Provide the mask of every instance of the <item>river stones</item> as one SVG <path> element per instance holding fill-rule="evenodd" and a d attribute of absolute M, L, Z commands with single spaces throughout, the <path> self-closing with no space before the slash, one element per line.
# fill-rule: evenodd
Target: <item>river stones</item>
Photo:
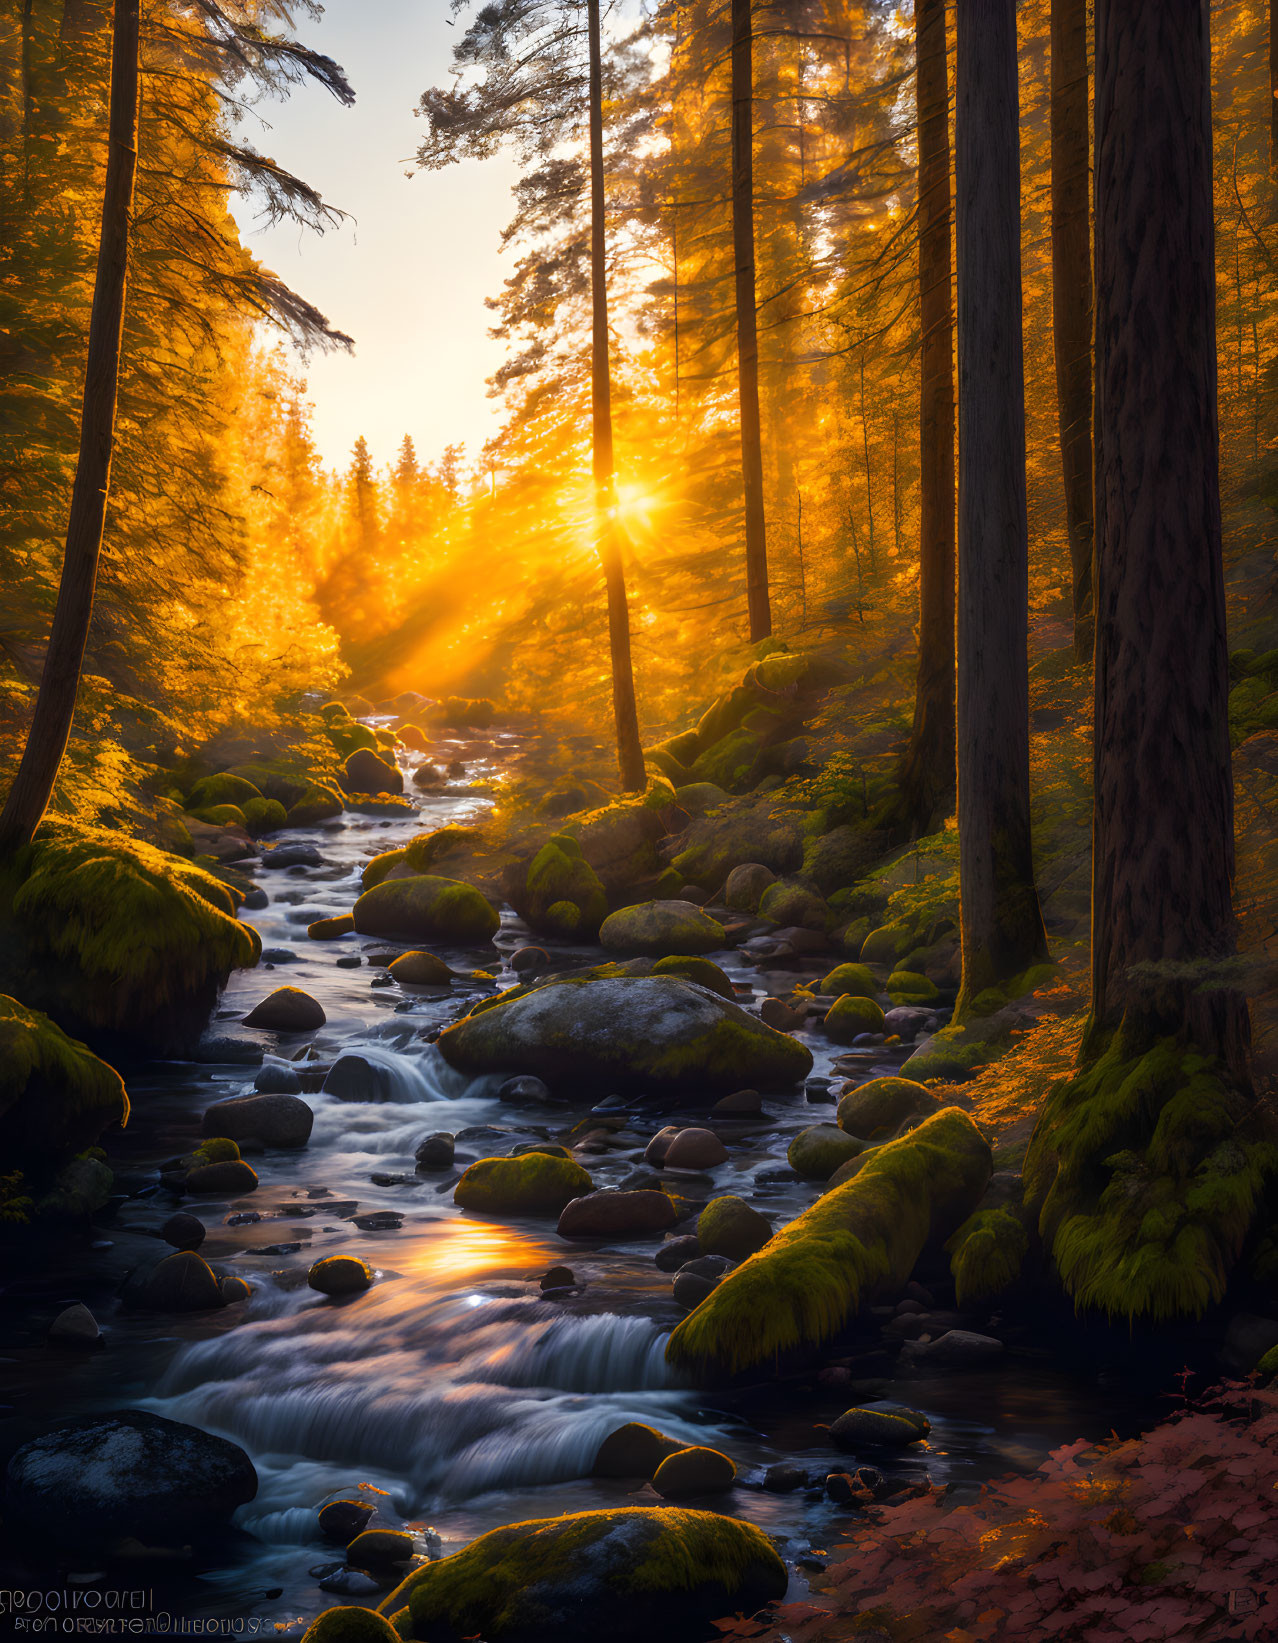
<path fill-rule="evenodd" d="M 701 1255 L 681 1267 L 675 1276 L 672 1292 L 675 1303 L 691 1311 L 707 1298 L 733 1267 L 735 1262 L 722 1255 Z"/>
<path fill-rule="evenodd" d="M 334 1607 L 319 1615 L 304 1634 L 301 1643 L 402 1643 L 399 1635 L 386 1620 L 371 1609 L 351 1605 Z M 334 1591 L 334 1586 L 327 1580 L 320 1580 L 319 1585 L 321 1590 Z M 370 1594 L 380 1589 L 377 1583 L 370 1581 Z M 343 1591 L 340 1595 L 362 1595 Z M 341 1571 L 352 1575 L 358 1571 Z"/>
<path fill-rule="evenodd" d="M 308 924 L 307 932 L 309 939 L 323 941 L 338 939 L 354 931 L 354 921 L 351 913 L 322 918 Z"/>
<path fill-rule="evenodd" d="M 707 1170 L 727 1161 L 728 1153 L 720 1139 L 710 1130 L 693 1127 L 679 1130 L 671 1139 L 664 1154 L 663 1167 L 693 1170 Z"/>
<path fill-rule="evenodd" d="M 254 1089 L 260 1094 L 300 1094 L 302 1089 L 302 1080 L 295 1067 L 283 1065 L 277 1062 L 267 1062 L 259 1069 L 254 1079 Z"/>
<path fill-rule="evenodd" d="M 307 1280 L 309 1287 L 329 1297 L 338 1297 L 362 1292 L 372 1285 L 373 1271 L 362 1259 L 349 1256 L 330 1256 L 314 1262 L 308 1271 Z"/>
<path fill-rule="evenodd" d="M 444 1030 L 437 1044 L 452 1067 L 473 1074 L 491 1072 L 526 1073 L 541 1077 L 556 1093 L 591 1092 L 606 1088 L 623 1095 L 688 1096 L 707 1101 L 749 1085 L 762 1089 L 790 1087 L 811 1071 L 812 1055 L 799 1041 L 773 1031 L 738 1006 L 677 978 L 627 976 L 580 982 L 552 982 L 522 996 L 495 1003 Z"/>
<path fill-rule="evenodd" d="M 585 1239 L 651 1235 L 669 1229 L 680 1217 L 673 1200 L 664 1192 L 648 1190 L 626 1191 L 613 1189 L 592 1192 L 574 1198 L 563 1210 L 558 1222 L 557 1231 L 561 1237 Z"/>
<path fill-rule="evenodd" d="M 644 1155 L 644 1162 L 659 1169 L 664 1163 L 667 1152 L 676 1135 L 680 1132 L 681 1125 L 668 1125 L 659 1130 L 648 1142 Z"/>
<path fill-rule="evenodd" d="M 822 995 L 836 997 L 851 995 L 874 999 L 879 991 L 879 984 L 872 972 L 864 963 L 845 963 L 837 966 L 821 980 L 816 990 Z"/>
<path fill-rule="evenodd" d="M 787 1151 L 788 1162 L 798 1174 L 808 1179 L 828 1181 L 839 1167 L 858 1155 L 863 1149 L 860 1141 L 849 1135 L 835 1125 L 822 1124 L 808 1127 L 795 1136 Z"/>
<path fill-rule="evenodd" d="M 484 1158 L 468 1167 L 454 1189 L 454 1202 L 462 1208 L 483 1214 L 557 1216 L 574 1199 L 592 1193 L 593 1183 L 588 1172 L 573 1160 L 538 1152 L 511 1158 Z"/>
<path fill-rule="evenodd" d="M 591 1471 L 592 1477 L 651 1478 L 666 1457 L 685 1447 L 683 1443 L 644 1423 L 630 1422 L 617 1428 L 604 1440 L 596 1454 Z"/>
<path fill-rule="evenodd" d="M 776 876 L 768 867 L 760 863 L 741 863 L 728 874 L 723 893 L 724 904 L 729 910 L 756 915 L 762 895 L 775 882 Z"/>
<path fill-rule="evenodd" d="M 675 976 L 703 987 L 734 1003 L 736 996 L 730 977 L 717 965 L 705 957 L 677 954 L 656 960 L 648 973 L 655 975 L 666 975 Z"/>
<path fill-rule="evenodd" d="M 236 1445 L 197 1428 L 142 1411 L 128 1410 L 64 1421 L 16 1451 L 6 1473 L 5 1516 L 10 1529 L 41 1537 L 57 1548 L 100 1550 L 130 1538 L 148 1545 L 170 1546 L 199 1543 L 226 1525 L 235 1509 L 256 1497 L 257 1476 L 247 1454 Z"/>
<path fill-rule="evenodd" d="M 267 1147 L 296 1148 L 305 1146 L 311 1134 L 314 1118 L 311 1107 L 297 1095 L 266 1093 L 231 1098 L 215 1103 L 204 1112 L 200 1133 L 207 1137 L 226 1137 L 238 1142 L 257 1140 Z"/>
<path fill-rule="evenodd" d="M 347 1546 L 347 1562 L 358 1567 L 378 1567 L 407 1563 L 413 1558 L 414 1544 L 412 1535 L 403 1531 L 372 1527 L 360 1533 Z"/>
<path fill-rule="evenodd" d="M 839 997 L 826 1013 L 823 1024 L 828 1037 L 837 1044 L 850 1045 L 862 1034 L 882 1033 L 885 1029 L 885 1019 L 883 1010 L 874 999 L 848 993 Z"/>
<path fill-rule="evenodd" d="M 935 1369 L 964 1370 L 984 1368 L 1004 1354 L 1004 1343 L 997 1338 L 962 1329 L 951 1329 L 929 1341 L 906 1341 L 902 1347 L 900 1361 L 902 1367 L 921 1372 L 929 1372 Z"/>
<path fill-rule="evenodd" d="M 662 1461 L 652 1480 L 653 1487 L 663 1498 L 676 1499 L 732 1489 L 736 1476 L 736 1467 L 727 1455 L 708 1447 L 694 1446 L 676 1451 Z"/>
<path fill-rule="evenodd" d="M 59 1313 L 54 1319 L 48 1331 L 47 1338 L 50 1344 L 73 1350 L 93 1350 L 102 1347 L 105 1343 L 98 1324 L 91 1311 L 82 1303 L 76 1302 Z"/>
<path fill-rule="evenodd" d="M 362 893 L 352 910 L 357 933 L 413 941 L 434 939 L 461 944 L 487 942 L 501 925 L 497 911 L 478 890 L 460 881 L 429 874 L 421 874 L 406 878 L 387 880 Z"/>
<path fill-rule="evenodd" d="M 401 794 L 403 790 L 403 777 L 398 768 L 368 748 L 358 748 L 345 761 L 341 783 L 344 792 L 354 794 Z"/>
<path fill-rule="evenodd" d="M 632 955 L 660 958 L 672 955 L 699 955 L 723 948 L 726 940 L 723 926 L 690 901 L 668 900 L 643 903 L 619 909 L 604 920 L 599 931 L 600 944 L 608 951 Z"/>
<path fill-rule="evenodd" d="M 314 1030 L 324 1025 L 326 1020 L 325 1012 L 316 1000 L 299 988 L 282 987 L 269 994 L 244 1019 L 244 1025 L 282 1032 L 297 1032 Z"/>
<path fill-rule="evenodd" d="M 694 1234 L 688 1234 L 666 1240 L 655 1254 L 654 1262 L 658 1270 L 674 1273 L 690 1261 L 696 1259 L 702 1252 L 698 1237 Z"/>
<path fill-rule="evenodd" d="M 232 1197 L 256 1190 L 258 1183 L 258 1176 L 251 1166 L 242 1159 L 229 1159 L 201 1165 L 190 1170 L 183 1183 L 183 1190 L 189 1193 Z"/>
<path fill-rule="evenodd" d="M 840 1415 L 830 1426 L 830 1435 L 836 1446 L 852 1453 L 863 1447 L 901 1447 L 923 1440 L 930 1431 L 930 1423 L 926 1416 L 912 1411 L 900 1410 L 885 1411 L 853 1408 Z"/>
<path fill-rule="evenodd" d="M 151 1311 L 181 1313 L 217 1309 L 224 1304 L 217 1276 L 205 1260 L 192 1250 L 180 1250 L 135 1269 L 127 1277 L 120 1292 L 125 1305 Z"/>
<path fill-rule="evenodd" d="M 460 1553 L 414 1570 L 380 1607 L 405 1638 L 451 1639 L 481 1635 L 490 1643 L 599 1643 L 650 1643 L 654 1636 L 680 1640 L 708 1635 L 716 1618 L 739 1612 L 750 1613 L 785 1594 L 788 1572 L 767 1536 L 753 1525 L 713 1513 L 668 1508 L 635 1507 L 581 1513 L 515 1524 L 489 1532 Z"/>
<path fill-rule="evenodd" d="M 743 1199 L 732 1194 L 713 1199 L 700 1214 L 697 1224 L 697 1238 L 700 1249 L 707 1254 L 725 1256 L 736 1262 L 742 1261 L 762 1248 L 772 1236 L 771 1222 Z"/>
<path fill-rule="evenodd" d="M 872 931 L 866 936 L 861 946 L 860 959 L 863 964 L 879 964 L 893 968 L 915 945 L 914 935 L 908 926 L 897 924 L 881 927 Z"/>
<path fill-rule="evenodd" d="M 185 1212 L 179 1212 L 168 1218 L 161 1229 L 161 1237 L 176 1249 L 190 1251 L 196 1250 L 205 1241 L 206 1229 L 203 1223 L 195 1216 Z"/>
<path fill-rule="evenodd" d="M 438 987 L 451 985 L 453 973 L 449 966 L 434 954 L 419 949 L 404 954 L 393 960 L 388 967 L 390 975 L 401 984 Z"/>
<path fill-rule="evenodd" d="M 326 1540 L 339 1545 L 346 1546 L 367 1527 L 375 1513 L 374 1504 L 351 1497 L 328 1502 L 318 1512 L 318 1524 L 322 1535 Z"/>
<path fill-rule="evenodd" d="M 416 1165 L 419 1170 L 443 1169 L 452 1167 L 455 1155 L 455 1138 L 450 1132 L 433 1132 L 422 1139 L 416 1147 L 415 1156 Z"/>
<path fill-rule="evenodd" d="M 878 1141 L 895 1136 L 910 1119 L 919 1119 L 939 1110 L 940 1099 L 925 1086 L 902 1077 L 885 1077 L 872 1080 L 847 1091 L 838 1103 L 837 1122 L 843 1131 L 864 1141 Z"/>

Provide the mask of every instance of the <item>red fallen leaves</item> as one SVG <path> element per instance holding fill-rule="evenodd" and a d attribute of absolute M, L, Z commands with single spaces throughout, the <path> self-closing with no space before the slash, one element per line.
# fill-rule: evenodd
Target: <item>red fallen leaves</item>
<path fill-rule="evenodd" d="M 871 1512 L 855 1526 L 822 1580 L 821 1600 L 778 1607 L 771 1619 L 720 1623 L 723 1636 L 768 1643 L 1028 1643 L 1189 1643 L 1189 1639 L 1235 1643 L 1278 1638 L 1278 1392 L 1231 1385 L 1137 1438 L 1091 1446 L 1082 1440 L 1059 1449 L 1032 1475 L 999 1479 L 985 1486 L 978 1500 L 952 1507 L 941 1488 Z"/>

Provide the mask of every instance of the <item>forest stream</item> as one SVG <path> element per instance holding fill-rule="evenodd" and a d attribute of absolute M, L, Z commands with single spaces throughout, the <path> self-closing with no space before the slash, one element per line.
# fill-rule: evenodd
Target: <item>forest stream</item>
<path fill-rule="evenodd" d="M 263 939 L 262 965 L 233 974 L 205 1038 L 207 1062 L 152 1061 L 128 1069 L 135 1117 L 111 1147 L 119 1197 L 85 1240 L 50 1244 L 47 1263 L 11 1278 L 4 1351 L 25 1434 L 60 1416 L 134 1406 L 197 1425 L 241 1444 L 258 1470 L 258 1497 L 236 1514 L 236 1535 L 197 1559 L 146 1563 L 146 1583 L 176 1615 L 296 1622 L 338 1601 L 377 1602 L 377 1586 L 319 1537 L 316 1512 L 327 1500 L 363 1490 L 384 1521 L 413 1529 L 421 1554 L 446 1556 L 499 1524 L 633 1502 L 636 1481 L 589 1477 L 599 1443 L 625 1421 L 644 1421 L 679 1439 L 724 1450 L 739 1468 L 735 1492 L 690 1502 L 750 1519 L 778 1539 L 796 1597 L 850 1522 L 823 1487 L 827 1472 L 866 1460 L 893 1481 L 961 1485 L 1039 1466 L 1050 1449 L 1083 1433 L 1131 1432 L 1157 1407 L 1117 1376 L 1073 1375 L 1041 1348 L 1013 1346 L 995 1370 L 888 1382 L 881 1351 L 808 1381 L 719 1394 L 690 1390 L 665 1364 L 664 1339 L 683 1314 L 654 1258 L 657 1240 L 567 1243 L 543 1220 L 481 1218 L 455 1208 L 451 1190 L 464 1163 L 533 1140 L 560 1140 L 594 1112 L 615 1126 L 585 1144 L 595 1186 L 616 1187 L 635 1177 L 652 1134 L 671 1119 L 705 1117 L 599 1094 L 595 1106 L 514 1107 L 497 1099 L 500 1074 L 471 1080 L 446 1065 L 430 1038 L 493 988 L 470 979 L 439 991 L 397 985 L 382 966 L 408 943 L 307 940 L 308 923 L 349 910 L 366 860 L 427 829 L 477 818 L 489 808 L 486 786 L 508 766 L 518 732 L 437 743 L 433 756 L 462 763 L 466 774 L 395 821 L 351 812 L 326 826 L 277 834 L 263 855 L 312 844 L 320 862 L 254 871 L 270 902 L 245 916 Z M 246 1199 L 184 1201 L 209 1229 L 200 1254 L 252 1286 L 249 1300 L 219 1312 L 176 1317 L 122 1309 L 117 1294 L 126 1271 L 149 1257 L 178 1201 L 155 1177 L 159 1165 L 197 1143 L 200 1115 L 212 1102 L 253 1091 L 259 1058 L 323 1069 L 342 1055 L 360 1056 L 369 1099 L 342 1099 L 303 1083 L 316 1123 L 306 1150 L 254 1152 L 260 1187 Z M 831 1114 L 834 1048 L 822 1033 L 801 1032 L 816 1061 L 810 1080 L 751 1119 L 715 1121 L 729 1160 L 706 1174 L 666 1170 L 661 1185 L 699 1202 L 730 1191 L 782 1224 L 812 1202 L 812 1187 L 786 1166 L 786 1146 L 799 1129 Z M 930 1441 L 901 1450 L 839 1455 L 823 1429 L 852 1401 L 922 1410 L 931 1421 Z M 274 983 L 300 986 L 323 1005 L 327 1024 L 313 1035 L 254 1032 L 238 1024 Z M 500 988 L 515 983 L 509 955 L 534 938 L 507 908 L 491 948 L 439 950 L 455 971 L 489 970 Z M 102 1323 L 108 1350 L 70 1358 L 44 1342 L 50 1315 L 77 1299 Z M 377 1279 L 363 1295 L 328 1300 L 306 1285 L 311 1262 L 340 1252 L 365 1258 Z M 767 989 L 768 975 L 731 950 L 713 954 L 746 1003 Z M 417 1144 L 437 1130 L 456 1136 L 456 1169 L 416 1169 Z M 763 1487 L 765 1470 L 780 1461 L 803 1468 L 807 1485 L 782 1494 Z M 895 1071 L 906 1050 L 857 1050 L 867 1078 Z M 566 1263 L 575 1283 L 542 1295 L 541 1275 Z M 561 947 L 556 962 L 598 963 L 600 947 Z M 399 749 L 407 777 L 422 755 Z"/>

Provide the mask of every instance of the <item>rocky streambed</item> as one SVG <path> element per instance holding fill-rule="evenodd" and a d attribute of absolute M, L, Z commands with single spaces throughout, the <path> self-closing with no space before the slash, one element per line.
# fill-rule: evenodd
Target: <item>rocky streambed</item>
<path fill-rule="evenodd" d="M 660 978 L 596 1003 L 616 1026 L 562 1042 L 581 1075 L 548 1091 L 532 1034 L 505 1033 L 495 1071 L 470 1072 L 435 1041 L 475 1005 L 529 979 L 527 948 L 542 948 L 541 970 L 578 971 L 609 958 L 599 947 L 533 938 L 507 908 L 492 939 L 431 949 L 451 975 L 394 963 L 414 945 L 365 934 L 313 941 L 309 927 L 350 912 L 366 863 L 424 830 L 480 817 L 514 740 L 496 733 L 434 747 L 432 756 L 463 771 L 406 817 L 353 814 L 275 836 L 254 869 L 262 964 L 232 977 L 196 1060 L 126 1068 L 135 1117 L 111 1150 L 119 1197 L 84 1236 L 40 1248 L 8 1284 L 4 1344 L 10 1450 L 62 1418 L 137 1409 L 229 1440 L 251 1458 L 257 1490 L 232 1500 L 234 1532 L 157 1560 L 145 1516 L 110 1559 L 52 1518 L 39 1563 L 20 1553 L 16 1575 L 100 1580 L 125 1552 L 177 1615 L 296 1623 L 338 1602 L 375 1603 L 404 1572 L 402 1557 L 438 1558 L 512 1521 L 670 1501 L 748 1520 L 776 1539 L 794 1595 L 814 1580 L 859 1505 L 929 1480 L 963 1489 L 995 1473 L 1034 1467 L 1060 1441 L 1131 1424 L 1146 1410 L 1140 1394 L 1069 1373 L 1049 1346 L 956 1307 L 944 1262 L 863 1318 L 816 1370 L 698 1391 L 666 1362 L 668 1335 L 734 1264 L 692 1242 L 703 1206 L 730 1195 L 776 1230 L 809 1208 L 838 1164 L 835 1091 L 896 1072 L 910 1047 L 848 1030 L 836 1044 L 819 1023 L 828 1006 L 761 1010 L 810 1052 L 750 1083 L 760 1047 L 731 1041 L 717 1066 L 742 1049 L 740 1076 L 651 1078 L 670 1009 L 700 995 L 695 979 Z M 675 1224 L 567 1210 L 454 1197 L 468 1164 L 534 1156 L 590 1188 L 669 1197 Z M 731 946 L 706 953 L 756 1024 L 763 1001 L 834 968 L 819 943 L 725 916 Z M 664 1495 L 599 1454 L 612 1435 L 633 1423 L 658 1430 L 676 1449 L 718 1452 L 736 1471 L 705 1463 Z M 208 1110 L 261 1093 L 279 1095 L 270 1145 L 242 1141 L 256 1186 L 233 1158 L 190 1157 L 203 1138 L 227 1132 Z M 185 1243 L 221 1278 L 218 1295 L 150 1289 L 158 1260 Z M 348 1555 L 318 1514 L 339 1499 L 366 1506 L 345 1526 L 409 1534 Z M 249 1025 L 264 999 L 284 985 L 310 997 L 323 1019 Z M 372 1281 L 311 1287 L 316 1262 L 363 1265 Z M 943 1002 L 894 1023 L 913 1035 L 944 1019 Z M 534 1016 L 549 995 L 526 994 Z"/>

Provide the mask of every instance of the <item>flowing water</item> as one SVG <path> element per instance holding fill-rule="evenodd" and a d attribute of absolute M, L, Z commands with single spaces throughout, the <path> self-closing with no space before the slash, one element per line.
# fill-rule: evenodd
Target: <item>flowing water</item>
<path fill-rule="evenodd" d="M 653 1259 L 654 1242 L 566 1246 L 548 1221 L 493 1222 L 462 1214 L 451 1202 L 454 1173 L 416 1173 L 414 1147 L 435 1129 L 459 1133 L 458 1162 L 561 1134 L 588 1109 L 513 1110 L 496 1099 L 499 1078 L 470 1081 L 448 1068 L 427 1036 L 492 987 L 461 981 L 448 993 L 379 985 L 380 967 L 339 968 L 338 957 L 397 946 L 367 939 L 309 942 L 306 924 L 352 906 L 364 862 L 421 830 L 477 817 L 488 807 L 485 787 L 517 750 L 512 736 L 435 747 L 433 758 L 461 757 L 468 776 L 425 800 L 411 820 L 359 816 L 271 842 L 316 842 L 323 864 L 258 873 L 270 904 L 250 915 L 267 950 L 296 955 L 231 977 L 212 1029 L 283 1058 L 357 1053 L 377 1068 L 384 1100 L 353 1102 L 311 1093 L 316 1125 L 307 1149 L 254 1155 L 260 1189 L 238 1202 L 185 1201 L 209 1228 L 201 1255 L 252 1285 L 251 1299 L 220 1312 L 177 1317 L 121 1311 L 114 1295 L 123 1271 L 157 1252 L 156 1233 L 176 1206 L 154 1179 L 157 1163 L 191 1149 L 206 1105 L 253 1089 L 253 1064 L 153 1062 L 128 1071 L 135 1118 L 111 1154 L 129 1198 L 91 1243 L 54 1247 L 38 1270 L 10 1275 L 4 1366 L 23 1437 L 61 1414 L 138 1405 L 227 1436 L 249 1451 L 261 1479 L 257 1499 L 237 1515 L 241 1533 L 213 1564 L 173 1568 L 166 1577 L 171 1603 L 188 1616 L 232 1614 L 264 1621 L 311 1615 L 341 1599 L 318 1588 L 334 1551 L 316 1541 L 316 1506 L 362 1485 L 390 1519 L 439 1534 L 447 1553 L 500 1523 L 628 1502 L 634 1484 L 586 1477 L 599 1442 L 621 1422 L 641 1419 L 685 1440 L 720 1447 L 736 1459 L 742 1485 L 700 1504 L 746 1516 L 778 1536 L 790 1557 L 831 1545 L 848 1518 L 815 1490 L 775 1496 L 756 1487 L 767 1464 L 793 1459 L 817 1475 L 838 1459 L 822 1428 L 850 1401 L 838 1388 L 707 1395 L 679 1383 L 664 1364 L 664 1337 L 682 1315 Z M 902 1481 L 926 1471 L 934 1481 L 969 1481 L 1038 1463 L 1051 1446 L 1097 1427 L 1096 1389 L 1031 1356 L 1010 1357 L 996 1373 L 906 1383 L 892 1391 L 932 1418 L 932 1441 L 903 1455 L 866 1457 Z M 782 1223 L 812 1201 L 815 1189 L 786 1177 L 784 1151 L 793 1132 L 833 1112 L 798 1093 L 766 1106 L 763 1118 L 724 1126 L 730 1161 L 683 1186 L 690 1197 L 740 1193 Z M 317 1034 L 286 1039 L 237 1025 L 261 996 L 287 982 L 320 1000 L 328 1022 Z M 672 1114 L 632 1112 L 603 1153 L 585 1158 L 598 1187 L 618 1185 L 641 1161 L 645 1142 Z M 105 1328 L 108 1350 L 82 1359 L 49 1351 L 42 1338 L 53 1310 L 73 1299 L 85 1300 Z M 378 1273 L 373 1289 L 345 1301 L 326 1300 L 305 1285 L 310 1262 L 335 1252 L 361 1255 Z M 504 959 L 529 936 L 508 911 L 495 950 L 436 949 L 459 971 L 500 967 L 499 985 L 515 981 Z M 734 953 L 715 955 L 747 998 L 772 989 Z M 557 1264 L 570 1264 L 578 1286 L 557 1298 L 543 1298 L 536 1280 Z M 819 1071 L 828 1070 L 829 1046 L 809 1034 Z M 393 1212 L 401 1224 L 360 1226 L 376 1212 Z M 1124 1419 L 1111 1397 L 1100 1428 Z"/>

